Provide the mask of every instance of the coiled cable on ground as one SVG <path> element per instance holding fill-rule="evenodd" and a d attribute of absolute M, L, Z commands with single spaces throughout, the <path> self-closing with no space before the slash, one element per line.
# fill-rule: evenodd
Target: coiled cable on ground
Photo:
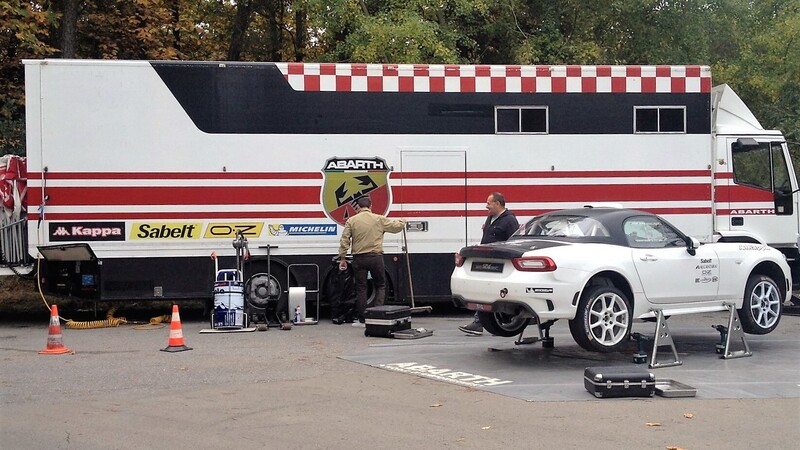
<path fill-rule="evenodd" d="M 148 324 L 138 325 L 134 326 L 133 329 L 138 330 L 147 330 L 165 328 L 166 324 L 171 322 L 171 315 L 165 313 L 165 315 L 153 317 Z"/>
<path fill-rule="evenodd" d="M 117 308 L 113 307 L 108 310 L 106 315 L 106 319 L 104 320 L 87 321 L 79 322 L 72 320 L 65 320 L 65 327 L 69 329 L 93 329 L 111 327 L 117 327 L 128 322 L 126 318 L 122 317 L 116 318 L 113 316 Z"/>

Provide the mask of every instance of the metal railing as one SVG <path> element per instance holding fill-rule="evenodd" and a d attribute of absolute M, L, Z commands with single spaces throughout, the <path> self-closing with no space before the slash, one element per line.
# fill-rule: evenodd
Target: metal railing
<path fill-rule="evenodd" d="M 0 228 L 0 266 L 18 266 L 31 264 L 32 260 L 27 250 L 28 239 L 27 232 L 27 219 L 22 219 L 12 222 L 6 224 L 3 217 L 3 222 Z"/>

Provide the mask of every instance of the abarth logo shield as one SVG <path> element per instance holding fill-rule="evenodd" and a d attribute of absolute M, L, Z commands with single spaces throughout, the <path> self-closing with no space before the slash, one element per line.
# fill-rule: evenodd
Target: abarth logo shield
<path fill-rule="evenodd" d="M 371 197 L 372 203 L 371 210 L 377 214 L 384 214 L 388 212 L 391 201 L 391 194 L 388 183 L 389 166 L 383 158 L 332 158 L 327 160 L 323 168 L 324 184 L 321 193 L 321 202 L 327 217 L 339 224 L 344 225 L 349 217 L 355 214 L 355 199 L 367 194 Z"/>

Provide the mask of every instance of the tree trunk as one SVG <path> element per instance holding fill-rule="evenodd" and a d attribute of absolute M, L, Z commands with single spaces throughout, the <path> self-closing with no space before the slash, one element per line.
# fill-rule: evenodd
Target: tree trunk
<path fill-rule="evenodd" d="M 78 12 L 80 4 L 80 0 L 63 0 L 63 12 L 61 28 L 61 40 L 60 44 L 61 50 L 61 57 L 65 59 L 71 59 L 76 57 L 76 35 Z"/>
<path fill-rule="evenodd" d="M 232 26 L 231 40 L 227 57 L 228 61 L 239 61 L 244 47 L 245 35 L 252 18 L 253 5 L 251 1 L 239 1 L 236 7 L 236 14 L 233 21 Z"/>
<path fill-rule="evenodd" d="M 295 14 L 295 22 L 296 26 L 294 44 L 295 53 L 294 57 L 296 62 L 300 62 L 304 61 L 306 42 L 306 12 L 302 9 L 298 9 Z"/>
<path fill-rule="evenodd" d="M 172 33 L 174 40 L 173 45 L 176 51 L 180 53 L 181 47 L 180 24 L 180 9 L 179 0 L 172 0 L 171 6 L 172 18 L 173 21 L 172 26 Z"/>

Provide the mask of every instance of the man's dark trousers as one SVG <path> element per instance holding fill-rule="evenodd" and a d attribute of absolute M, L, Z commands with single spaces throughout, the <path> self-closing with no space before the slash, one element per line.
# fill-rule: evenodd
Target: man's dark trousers
<path fill-rule="evenodd" d="M 353 256 L 353 264 L 356 288 L 357 300 L 357 309 L 359 318 L 364 318 L 364 312 L 367 306 L 367 273 L 371 272 L 375 293 L 375 298 L 372 306 L 383 306 L 385 297 L 385 268 L 382 254 L 370 253 L 365 254 L 357 254 Z"/>

